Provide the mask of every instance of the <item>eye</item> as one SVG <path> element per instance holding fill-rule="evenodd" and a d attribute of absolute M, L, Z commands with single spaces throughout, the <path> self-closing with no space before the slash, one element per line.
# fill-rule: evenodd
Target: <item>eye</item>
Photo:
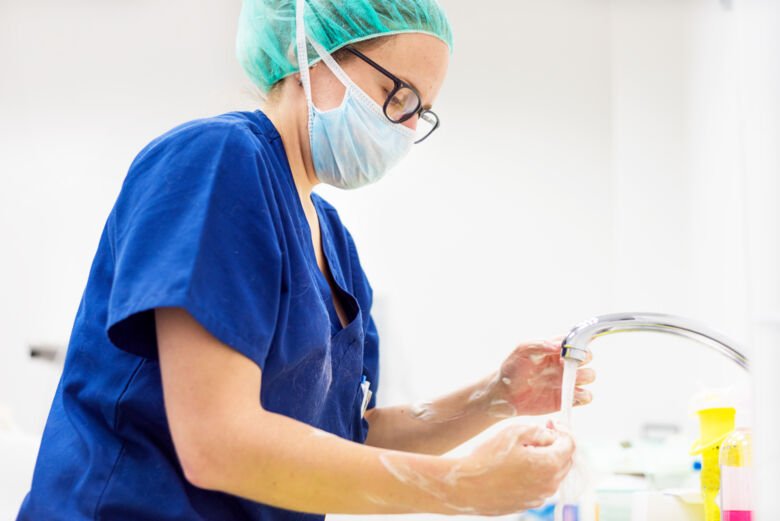
<path fill-rule="evenodd" d="M 393 96 L 391 99 L 390 103 L 395 106 L 400 107 L 404 106 L 404 102 L 401 100 L 400 100 L 398 96 Z"/>

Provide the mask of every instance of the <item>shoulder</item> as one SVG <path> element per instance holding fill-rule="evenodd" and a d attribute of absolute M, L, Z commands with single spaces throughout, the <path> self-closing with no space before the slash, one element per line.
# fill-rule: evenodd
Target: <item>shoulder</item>
<path fill-rule="evenodd" d="M 280 137 L 268 118 L 259 111 L 249 112 L 234 111 L 184 122 L 170 129 L 148 142 L 133 159 L 122 187 L 144 191 L 175 186 L 182 188 L 198 186 L 207 188 L 213 184 L 231 185 L 233 189 L 240 189 L 240 185 L 269 184 L 266 178 L 273 172 L 283 167 Z"/>
<path fill-rule="evenodd" d="M 193 119 L 177 125 L 154 138 L 137 154 L 130 168 L 160 160 L 177 160 L 187 163 L 192 160 L 199 161 L 205 159 L 210 159 L 206 164 L 213 164 L 215 160 L 226 161 L 234 161 L 254 157 L 267 155 L 274 152 L 274 141 L 280 138 L 270 121 L 259 111 L 249 112 L 235 111 L 208 117 Z"/>
<path fill-rule="evenodd" d="M 129 219 L 143 212 L 154 214 L 181 212 L 185 209 L 212 208 L 212 215 L 222 212 L 242 213 L 238 209 L 248 209 L 247 217 L 258 212 L 267 212 L 272 198 L 276 197 L 275 186 L 271 179 L 281 166 L 280 143 L 273 143 L 277 133 L 266 117 L 258 113 L 232 112 L 210 117 L 191 120 L 174 127 L 150 141 L 135 157 L 122 183 L 114 209 L 119 218 Z"/>

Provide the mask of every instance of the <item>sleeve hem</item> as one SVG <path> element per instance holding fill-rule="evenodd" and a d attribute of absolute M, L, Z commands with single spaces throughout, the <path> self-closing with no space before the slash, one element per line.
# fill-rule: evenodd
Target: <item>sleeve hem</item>
<path fill-rule="evenodd" d="M 125 336 L 116 328 L 128 319 L 141 313 L 150 312 L 159 307 L 177 307 L 185 310 L 205 329 L 219 341 L 239 352 L 257 364 L 262 371 L 268 349 L 258 350 L 258 346 L 263 344 L 270 345 L 270 339 L 252 341 L 233 331 L 223 326 L 221 321 L 208 311 L 190 300 L 186 292 L 180 292 L 176 294 L 166 292 L 151 295 L 139 302 L 119 307 L 119 310 L 109 317 L 105 332 L 112 344 L 117 348 L 135 355 L 154 359 L 158 358 L 156 335 L 144 346 L 137 343 L 123 341 Z M 152 326 L 154 326 L 153 317 L 152 313 Z"/>

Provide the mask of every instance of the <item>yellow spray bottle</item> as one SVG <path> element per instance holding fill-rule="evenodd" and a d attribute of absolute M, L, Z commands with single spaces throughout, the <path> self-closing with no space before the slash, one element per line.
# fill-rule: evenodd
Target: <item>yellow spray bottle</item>
<path fill-rule="evenodd" d="M 719 457 L 720 447 L 724 439 L 734 430 L 736 410 L 732 407 L 721 407 L 698 410 L 698 414 L 700 426 L 700 438 L 694 444 L 690 451 L 692 455 L 701 455 L 702 459 L 701 485 L 704 502 L 706 521 L 721 521 L 720 510 L 717 504 L 716 499 L 720 486 L 720 476 Z"/>

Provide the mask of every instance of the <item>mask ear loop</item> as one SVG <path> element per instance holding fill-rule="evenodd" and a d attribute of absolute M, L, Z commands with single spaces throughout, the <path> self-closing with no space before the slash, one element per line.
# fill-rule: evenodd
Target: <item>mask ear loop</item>
<path fill-rule="evenodd" d="M 311 95 L 310 75 L 308 66 L 307 43 L 307 39 L 322 60 L 345 87 L 357 87 L 354 83 L 327 51 L 317 42 L 307 37 L 305 30 L 304 10 L 305 0 L 296 0 L 296 30 L 297 54 L 299 70 L 307 101 L 313 106 L 313 101 Z"/>
<path fill-rule="evenodd" d="M 347 89 L 351 87 L 359 92 L 363 93 L 354 83 L 327 51 L 317 42 L 307 37 L 305 29 L 305 19 L 304 14 L 305 0 L 296 0 L 296 35 L 297 57 L 301 81 L 306 97 L 310 115 L 308 125 L 309 127 L 310 137 L 312 124 L 311 112 L 315 109 L 311 93 L 310 73 L 308 63 L 307 40 L 312 46 L 323 61 L 329 68 L 336 77 Z"/>
<path fill-rule="evenodd" d="M 346 87 L 357 87 L 354 83 L 331 55 L 317 42 L 310 39 L 310 43 L 322 60 L 341 83 Z"/>
<path fill-rule="evenodd" d="M 311 90 L 308 65 L 308 58 L 305 28 L 304 23 L 304 12 L 305 0 L 296 0 L 296 36 L 297 58 L 302 85 L 303 85 L 307 101 L 311 102 Z"/>
<path fill-rule="evenodd" d="M 305 0 L 297 0 L 296 7 L 296 34 L 297 56 L 301 80 L 308 103 L 312 103 L 311 93 L 310 74 L 308 64 L 307 39 L 320 57 L 326 64 L 345 87 L 355 86 L 349 77 L 338 64 L 320 44 L 311 39 L 307 38 L 305 30 L 304 12 Z"/>
<path fill-rule="evenodd" d="M 310 40 L 312 46 L 323 61 L 340 82 L 344 85 L 346 89 L 350 89 L 365 101 L 365 103 L 378 115 L 385 119 L 383 107 L 370 97 L 367 93 L 351 80 L 349 76 L 340 66 L 332 56 L 316 41 Z"/>
<path fill-rule="evenodd" d="M 309 110 L 308 126 L 310 139 L 312 135 L 312 117 L 314 106 L 311 94 L 310 72 L 308 65 L 307 38 L 322 60 L 341 83 L 348 89 L 352 88 L 353 92 L 357 93 L 378 115 L 384 117 L 384 109 L 350 79 L 348 75 L 324 48 L 317 42 L 312 39 L 308 39 L 305 30 L 305 19 L 304 14 L 305 0 L 296 0 L 296 42 L 299 71 Z M 396 131 L 407 137 L 414 136 L 414 132 L 401 125 L 396 125 L 387 120 L 387 124 Z M 347 93 L 345 91 L 345 100 Z"/>
<path fill-rule="evenodd" d="M 305 0 L 296 0 L 296 37 L 297 57 L 299 68 L 299 72 L 308 107 L 308 129 L 310 139 L 312 134 L 312 119 L 313 103 L 311 95 L 311 89 L 306 38 L 304 10 L 305 6 Z"/>

